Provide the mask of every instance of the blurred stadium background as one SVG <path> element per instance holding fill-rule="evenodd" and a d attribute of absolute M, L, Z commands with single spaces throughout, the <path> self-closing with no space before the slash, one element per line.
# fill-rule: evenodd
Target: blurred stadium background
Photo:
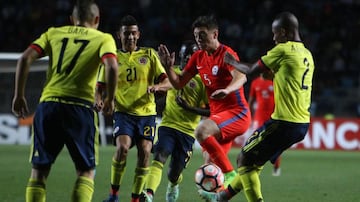
<path fill-rule="evenodd" d="M 156 48 L 161 43 L 167 44 L 171 50 L 177 51 L 183 40 L 193 38 L 191 24 L 197 16 L 212 13 L 216 15 L 219 21 L 220 29 L 220 41 L 233 47 L 243 61 L 254 62 L 269 49 L 274 45 L 272 40 L 271 23 L 276 14 L 285 10 L 291 11 L 299 18 L 301 35 L 305 44 L 313 53 L 316 65 L 315 75 L 313 85 L 313 104 L 311 110 L 313 117 L 327 119 L 344 118 L 354 124 L 355 128 L 351 129 L 350 139 L 357 138 L 357 150 L 360 149 L 359 119 L 360 115 L 360 15 L 360 0 L 354 0 L 299 0 L 291 1 L 269 0 L 225 0 L 221 1 L 209 0 L 122 0 L 118 1 L 106 0 L 97 1 L 101 10 L 101 19 L 100 30 L 115 34 L 121 17 L 128 14 L 134 15 L 138 19 L 142 33 L 139 45 Z M 14 0 L 10 1 L 1 1 L 0 16 L 0 99 L 0 143 L 7 143 L 12 142 L 9 134 L 15 131 L 19 135 L 25 134 L 20 125 L 27 125 L 11 115 L 11 103 L 13 94 L 14 76 L 17 55 L 10 55 L 6 53 L 20 53 L 36 38 L 50 26 L 59 26 L 68 24 L 74 0 L 55 0 L 51 1 L 41 0 Z M 30 111 L 34 112 L 45 78 L 46 61 L 38 61 L 32 68 L 29 78 L 27 93 Z M 344 121 L 336 122 L 334 136 L 338 135 L 337 130 Z M 326 122 L 322 122 L 324 130 L 328 129 Z M 107 134 L 112 134 L 109 128 Z M 249 81 L 245 88 L 249 88 Z"/>

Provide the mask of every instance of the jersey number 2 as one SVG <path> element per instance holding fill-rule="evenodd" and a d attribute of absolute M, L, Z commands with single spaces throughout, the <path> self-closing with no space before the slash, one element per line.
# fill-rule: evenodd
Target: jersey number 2
<path fill-rule="evenodd" d="M 88 44 L 90 42 L 87 40 L 81 40 L 75 39 L 74 42 L 75 44 L 80 43 L 81 43 L 81 45 L 73 57 L 70 63 L 66 69 L 65 73 L 68 74 L 69 74 L 74 67 L 78 59 L 82 52 Z M 57 73 L 61 73 L 63 59 L 66 47 L 68 43 L 69 39 L 70 38 L 63 38 L 61 42 L 62 42 L 62 46 L 61 49 L 57 66 Z"/>
<path fill-rule="evenodd" d="M 307 90 L 308 88 L 308 86 L 304 84 L 305 77 L 309 70 L 309 68 L 310 64 L 307 58 L 304 58 L 303 62 L 306 67 L 306 69 L 302 77 L 302 83 L 301 87 L 302 89 Z"/>

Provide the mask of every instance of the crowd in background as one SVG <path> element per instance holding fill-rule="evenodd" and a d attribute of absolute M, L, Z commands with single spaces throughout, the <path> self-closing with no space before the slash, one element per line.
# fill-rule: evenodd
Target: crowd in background
<path fill-rule="evenodd" d="M 101 16 L 100 30 L 114 34 L 120 19 L 127 14 L 133 15 L 138 19 L 142 34 L 140 45 L 156 48 L 161 43 L 166 43 L 171 50 L 176 51 L 184 39 L 192 38 L 191 24 L 198 15 L 213 13 L 217 16 L 220 26 L 220 41 L 233 47 L 243 61 L 254 62 L 269 49 L 274 45 L 270 24 L 278 11 L 290 10 L 299 18 L 301 36 L 305 44 L 313 52 L 316 67 L 313 90 L 313 109 L 314 116 L 322 116 L 330 113 L 339 116 L 360 116 L 360 42 L 358 38 L 360 34 L 360 0 L 324 0 L 314 1 L 310 0 L 292 1 L 268 0 L 227 0 L 223 1 L 207 0 L 123 0 L 117 1 L 103 0 L 98 2 L 101 10 Z M 59 26 L 68 24 L 73 1 L 65 0 L 48 1 L 44 0 L 13 0 L 2 3 L 0 10 L 0 52 L 19 52 L 25 49 L 30 43 L 50 26 Z"/>

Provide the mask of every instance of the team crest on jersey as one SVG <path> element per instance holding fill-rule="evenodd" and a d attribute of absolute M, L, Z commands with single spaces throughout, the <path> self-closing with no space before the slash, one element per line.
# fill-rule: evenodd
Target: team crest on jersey
<path fill-rule="evenodd" d="M 217 75 L 219 70 L 219 67 L 216 65 L 212 67 L 212 75 Z"/>
<path fill-rule="evenodd" d="M 193 89 L 196 87 L 196 82 L 192 80 L 190 80 L 188 84 L 189 87 Z"/>
<path fill-rule="evenodd" d="M 143 65 L 145 65 L 147 62 L 147 58 L 145 57 L 140 57 L 139 59 L 139 63 Z"/>

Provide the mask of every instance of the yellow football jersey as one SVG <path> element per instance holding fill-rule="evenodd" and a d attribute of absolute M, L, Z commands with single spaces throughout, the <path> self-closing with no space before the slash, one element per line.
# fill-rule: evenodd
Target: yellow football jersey
<path fill-rule="evenodd" d="M 40 101 L 45 101 L 55 97 L 70 97 L 80 99 L 92 103 L 94 102 L 94 95 L 97 77 L 102 56 L 106 54 L 112 54 L 116 55 L 116 45 L 114 39 L 110 34 L 104 33 L 95 29 L 77 26 L 62 26 L 64 27 L 50 28 L 37 39 L 33 42 L 32 46 L 35 46 L 41 49 L 43 55 L 49 55 L 49 66 L 45 85 L 41 96 Z"/>
<path fill-rule="evenodd" d="M 208 102 L 205 87 L 199 75 L 194 76 L 183 88 L 179 90 L 173 89 L 168 90 L 166 99 L 166 103 L 165 108 L 162 115 L 162 120 L 159 126 L 164 126 L 176 129 L 190 136 L 195 138 L 194 131 L 201 119 L 201 116 L 199 115 L 184 109 L 176 103 L 176 97 L 179 96 L 187 102 L 189 106 L 200 108 L 205 106 Z M 178 73 L 182 72 L 178 67 L 174 69 Z"/>
<path fill-rule="evenodd" d="M 309 112 L 311 101 L 312 81 L 314 69 L 314 61 L 311 52 L 306 48 L 302 42 L 289 41 L 289 42 L 278 44 L 265 55 L 261 59 L 266 66 L 274 72 L 274 92 L 275 108 L 271 117 L 277 120 L 281 120 L 298 123 L 310 123 L 310 112 Z"/>
<path fill-rule="evenodd" d="M 156 115 L 156 108 L 155 97 L 153 93 L 148 93 L 147 88 L 155 83 L 163 73 L 165 75 L 165 71 L 158 57 L 157 52 L 152 48 L 142 47 L 130 53 L 119 50 L 117 54 L 118 56 L 119 67 L 118 76 L 118 87 L 116 92 L 115 111 L 118 112 L 124 112 L 132 115 L 143 116 Z M 104 82 L 104 71 L 101 71 L 99 77 L 99 82 Z"/>

